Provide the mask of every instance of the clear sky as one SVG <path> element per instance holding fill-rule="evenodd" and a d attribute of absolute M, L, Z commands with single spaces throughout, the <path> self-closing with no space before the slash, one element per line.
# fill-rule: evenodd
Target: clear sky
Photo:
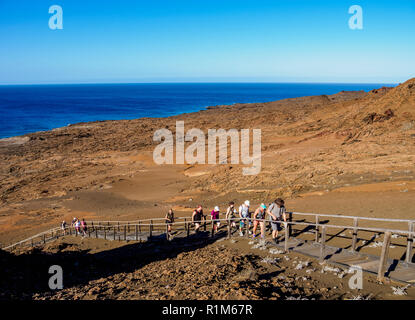
<path fill-rule="evenodd" d="M 415 76 L 415 0 L 333 0 L 329 1 L 293 0 L 134 0 L 101 1 L 95 0 L 0 0 L 0 84 L 46 83 L 121 82 L 208 82 L 215 81 L 324 82 L 352 82 L 397 83 Z M 352 15 L 347 12 L 351 5 L 360 5 L 363 9 L 363 30 L 350 30 L 348 20 Z M 51 16 L 48 11 L 51 5 L 60 5 L 63 10 L 63 30 L 50 30 L 48 23 Z"/>

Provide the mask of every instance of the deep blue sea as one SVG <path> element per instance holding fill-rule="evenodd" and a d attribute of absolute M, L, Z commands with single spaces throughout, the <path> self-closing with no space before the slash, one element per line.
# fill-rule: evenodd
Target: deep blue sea
<path fill-rule="evenodd" d="M 363 90 L 367 91 L 391 84 L 310 84 L 288 83 L 166 83 L 162 84 L 101 84 L 57 85 L 20 85 L 0 86 L 0 138 L 21 135 L 32 132 L 48 130 L 70 124 L 89 121 L 131 119 L 143 117 L 162 117 L 197 111 L 209 106 L 238 103 L 266 102 L 295 97 L 336 93 L 342 90 Z"/>

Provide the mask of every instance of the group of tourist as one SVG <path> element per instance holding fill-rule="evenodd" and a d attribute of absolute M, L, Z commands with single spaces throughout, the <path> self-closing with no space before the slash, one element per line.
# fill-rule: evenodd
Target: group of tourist
<path fill-rule="evenodd" d="M 233 201 L 229 203 L 229 205 L 226 211 L 225 218 L 228 222 L 231 228 L 239 228 L 239 232 L 240 236 L 244 236 L 244 232 L 248 232 L 253 238 L 257 238 L 257 230 L 259 225 L 261 239 L 265 239 L 266 220 L 272 229 L 272 238 L 277 244 L 278 231 L 281 230 L 281 221 L 287 222 L 287 218 L 284 200 L 278 198 L 273 202 L 268 205 L 268 207 L 263 203 L 254 211 L 250 210 L 250 201 L 248 200 L 241 204 L 237 210 Z M 192 211 L 192 223 L 194 226 L 196 232 L 198 232 L 202 224 L 202 220 L 206 220 L 206 215 L 204 215 L 202 205 L 200 205 Z M 221 224 L 220 221 L 220 209 L 217 205 L 210 213 L 210 217 L 213 224 L 213 232 L 217 232 Z M 171 232 L 171 227 L 174 222 L 174 213 L 171 208 L 166 215 L 165 219 L 167 224 L 168 232 Z M 252 231 L 250 230 L 252 226 Z"/>
<path fill-rule="evenodd" d="M 74 217 L 71 223 L 71 228 L 72 226 L 75 230 L 77 236 L 78 235 L 86 236 L 87 228 L 87 224 L 85 220 L 86 219 L 83 219 L 81 220 L 75 217 Z M 67 224 L 66 221 L 62 221 L 61 225 L 61 229 L 62 229 L 64 235 L 66 235 Z"/>

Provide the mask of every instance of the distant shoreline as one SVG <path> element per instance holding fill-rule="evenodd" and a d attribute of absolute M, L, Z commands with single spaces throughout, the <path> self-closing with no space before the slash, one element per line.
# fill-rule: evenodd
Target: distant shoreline
<path fill-rule="evenodd" d="M 19 137 L 39 132 L 43 132 L 78 124 L 105 121 L 131 120 L 145 118 L 162 118 L 196 112 L 217 106 L 230 105 L 242 103 L 262 103 L 309 96 L 328 95 L 344 91 L 368 91 L 385 86 L 396 86 L 396 84 L 389 84 L 375 83 L 371 84 L 325 83 L 250 83 L 246 82 L 236 83 L 227 82 L 225 83 L 211 82 L 209 83 L 141 83 L 59 84 L 13 85 L 0 85 L 0 106 L 4 96 L 6 106 L 0 107 L 0 112 L 6 115 L 4 120 L 0 124 L 0 139 Z M 49 109 L 43 110 L 45 103 Z M 12 115 L 16 109 L 16 117 Z M 114 90 L 107 90 L 110 86 Z M 106 108 L 112 109 L 108 113 Z M 108 93 L 114 91 L 114 94 Z"/>

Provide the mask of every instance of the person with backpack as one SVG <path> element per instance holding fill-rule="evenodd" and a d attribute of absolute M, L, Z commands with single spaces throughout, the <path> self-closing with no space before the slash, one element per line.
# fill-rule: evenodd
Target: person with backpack
<path fill-rule="evenodd" d="M 250 214 L 249 210 L 250 204 L 249 200 L 247 200 L 239 207 L 240 227 L 240 236 L 242 236 L 244 235 L 243 230 L 246 224 L 249 234 L 251 234 L 250 230 L 249 232 L 250 220 Z"/>
<path fill-rule="evenodd" d="M 267 213 L 270 217 L 271 224 L 272 230 L 272 235 L 273 241 L 277 244 L 278 244 L 278 240 L 277 239 L 278 235 L 278 231 L 282 229 L 281 224 L 282 219 L 285 223 L 287 221 L 285 205 L 285 201 L 280 198 L 278 198 L 267 208 Z M 288 232 L 287 229 L 286 232 Z"/>
<path fill-rule="evenodd" d="M 256 210 L 253 217 L 254 218 L 253 227 L 253 238 L 257 237 L 256 236 L 256 230 L 259 223 L 260 226 L 261 238 L 262 240 L 265 239 L 265 220 L 266 210 L 266 206 L 263 202 Z"/>
<path fill-rule="evenodd" d="M 214 206 L 216 207 L 211 211 L 211 218 L 213 225 L 214 233 L 216 233 L 220 225 L 219 217 L 220 211 L 218 206 Z"/>
<path fill-rule="evenodd" d="M 203 209 L 201 205 L 200 205 L 195 209 L 194 210 L 192 216 L 192 223 L 193 223 L 195 227 L 195 231 L 196 233 L 198 232 L 201 225 L 202 216 L 203 217 L 204 217 L 203 213 Z"/>

